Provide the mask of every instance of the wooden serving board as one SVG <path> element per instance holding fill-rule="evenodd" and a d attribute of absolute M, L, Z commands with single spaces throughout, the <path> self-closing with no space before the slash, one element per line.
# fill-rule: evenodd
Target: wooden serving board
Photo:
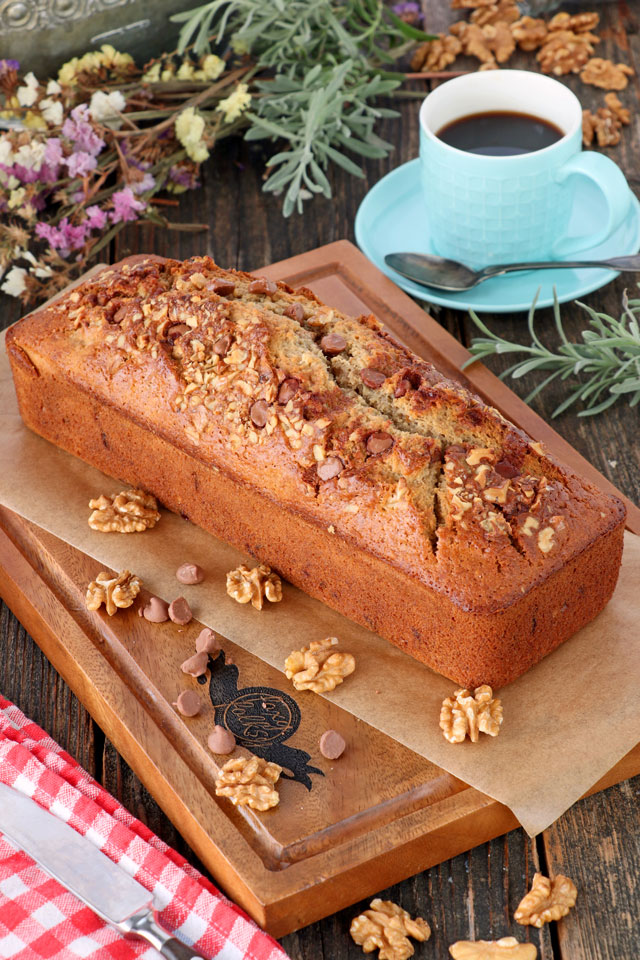
<path fill-rule="evenodd" d="M 85 610 L 84 591 L 101 567 L 97 562 L 4 508 L 0 510 L 0 593 L 223 888 L 267 930 L 278 937 L 338 910 L 404 878 L 517 826 L 513 813 L 323 698 L 300 695 L 299 700 L 282 674 L 229 641 L 223 641 L 225 660 L 217 660 L 204 687 L 180 673 L 179 664 L 191 654 L 200 625 L 194 622 L 178 631 L 173 624 L 152 625 L 128 609 L 112 619 Z M 350 313 L 374 312 L 399 339 L 457 379 L 468 352 L 375 268 L 349 242 L 341 241 L 258 271 L 263 275 L 310 287 L 325 301 Z M 205 746 L 215 716 L 232 717 L 245 731 L 247 741 L 267 750 L 292 750 L 299 779 L 281 781 L 279 808 L 264 814 L 233 808 L 227 800 L 215 798 L 216 759 Z M 571 466 L 607 490 L 619 492 L 485 368 L 477 364 L 461 379 Z M 172 706 L 180 690 L 192 685 L 207 704 L 201 716 L 185 721 Z M 341 731 L 349 747 L 338 762 L 325 761 L 318 751 L 318 737 L 329 727 Z M 594 792 L 640 772 L 640 746 L 630 753 L 593 788 Z M 640 534 L 640 511 L 629 502 L 629 528 Z"/>

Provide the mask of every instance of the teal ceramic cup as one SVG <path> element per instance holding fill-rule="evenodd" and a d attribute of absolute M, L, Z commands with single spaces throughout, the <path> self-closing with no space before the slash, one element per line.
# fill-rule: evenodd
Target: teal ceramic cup
<path fill-rule="evenodd" d="M 582 152 L 582 108 L 576 96 L 560 82 L 538 73 L 514 70 L 498 70 L 472 73 L 447 81 L 427 96 L 420 109 L 420 141 L 421 183 L 428 210 L 430 245 L 437 254 L 478 266 L 533 260 L 570 258 L 574 253 L 600 245 L 623 221 L 631 209 L 631 192 L 622 172 L 612 160 L 597 152 Z M 540 117 L 556 125 L 565 135 L 548 147 L 530 153 L 507 156 L 491 156 L 469 153 L 439 141 L 436 133 L 452 121 L 474 114 L 493 111 L 515 112 Z M 590 235 L 570 236 L 568 232 L 578 177 L 587 177 L 595 183 L 603 195 L 603 214 L 600 228 Z"/>

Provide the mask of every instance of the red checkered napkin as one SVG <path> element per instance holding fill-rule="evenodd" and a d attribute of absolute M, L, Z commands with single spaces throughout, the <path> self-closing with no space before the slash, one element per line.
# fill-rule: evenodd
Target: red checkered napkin
<path fill-rule="evenodd" d="M 203 954 L 221 960 L 288 960 L 283 950 L 185 860 L 122 807 L 66 753 L 15 706 L 0 696 L 0 781 L 28 795 L 91 840 L 102 851 L 152 893 L 161 907 L 161 923 Z M 84 957 L 93 960 L 157 960 L 159 954 L 139 941 L 128 941 L 107 925 L 63 887 L 41 870 L 28 855 L 12 846 L 0 833 L 0 960 L 77 960 Z"/>

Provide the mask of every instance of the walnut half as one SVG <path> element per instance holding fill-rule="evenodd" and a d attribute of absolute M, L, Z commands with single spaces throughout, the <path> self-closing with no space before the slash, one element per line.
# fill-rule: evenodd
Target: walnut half
<path fill-rule="evenodd" d="M 227 594 L 239 603 L 244 604 L 250 602 L 255 609 L 262 610 L 265 598 L 271 602 L 279 602 L 282 598 L 282 584 L 279 576 L 271 570 L 269 566 L 261 564 L 251 569 L 242 564 L 237 568 L 227 573 L 226 578 L 226 586 Z"/>
<path fill-rule="evenodd" d="M 449 946 L 449 951 L 453 960 L 534 960 L 537 956 L 537 947 L 531 943 L 520 943 L 513 937 L 504 937 L 496 941 L 459 941 Z"/>
<path fill-rule="evenodd" d="M 566 916 L 575 903 L 577 896 L 577 888 L 571 879 L 559 874 L 552 880 L 536 872 L 533 879 L 531 891 L 522 899 L 514 914 L 514 920 L 523 925 L 530 925 L 540 928 L 545 923 L 558 920 L 562 917 Z"/>
<path fill-rule="evenodd" d="M 98 574 L 95 580 L 88 585 L 86 596 L 86 605 L 89 610 L 96 612 L 104 602 L 108 616 L 113 616 L 119 608 L 127 608 L 132 605 L 142 586 L 141 580 L 126 569 L 115 577 L 104 571 Z"/>
<path fill-rule="evenodd" d="M 369 909 L 353 919 L 350 928 L 350 934 L 355 943 L 362 946 L 364 953 L 369 953 L 376 949 L 379 950 L 379 960 L 406 960 L 414 954 L 414 948 L 408 938 L 412 937 L 421 942 L 428 940 L 432 932 L 426 921 L 419 917 L 412 919 L 409 913 L 393 902 L 374 899 L 371 903 Z"/>
<path fill-rule="evenodd" d="M 503 709 L 500 699 L 494 698 L 491 686 L 483 685 L 475 689 L 473 693 L 467 689 L 457 689 L 453 696 L 445 699 L 442 704 L 440 716 L 440 726 L 446 739 L 452 743 L 462 743 L 467 735 L 472 742 L 478 742 L 480 731 L 494 737 L 498 735 L 503 719 Z"/>
<path fill-rule="evenodd" d="M 277 764 L 253 755 L 231 759 L 221 768 L 215 783 L 216 795 L 226 797 L 236 806 L 247 806 L 254 810 L 263 811 L 276 806 L 279 802 L 279 794 L 275 786 L 283 769 Z"/>
<path fill-rule="evenodd" d="M 330 692 L 355 670 L 355 658 L 350 654 L 341 652 L 334 649 L 339 642 L 337 638 L 331 637 L 320 641 L 312 641 L 309 646 L 291 653 L 285 661 L 285 673 L 288 679 L 291 679 L 296 690 L 311 690 L 317 693 Z"/>
<path fill-rule="evenodd" d="M 102 494 L 99 498 L 90 500 L 89 506 L 93 511 L 88 520 L 89 525 L 92 529 L 102 532 L 114 532 L 125 533 L 142 532 L 155 526 L 161 517 L 157 507 L 157 501 L 153 496 L 139 489 L 133 489 L 108 497 Z"/>
<path fill-rule="evenodd" d="M 585 83 L 597 86 L 607 90 L 624 90 L 628 84 L 628 77 L 634 75 L 634 69 L 623 63 L 614 64 L 611 60 L 600 58 L 592 58 L 585 63 L 579 78 Z"/>

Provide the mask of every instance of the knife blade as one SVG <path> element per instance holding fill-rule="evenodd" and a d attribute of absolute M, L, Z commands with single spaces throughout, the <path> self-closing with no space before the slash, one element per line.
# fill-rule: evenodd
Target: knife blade
<path fill-rule="evenodd" d="M 204 960 L 203 956 L 175 938 L 159 923 L 152 894 L 104 854 L 89 840 L 56 816 L 38 805 L 33 799 L 4 784 L 0 784 L 0 832 L 29 855 L 48 873 L 88 906 L 106 922 L 118 929 L 125 936 L 146 940 L 169 960 Z"/>

